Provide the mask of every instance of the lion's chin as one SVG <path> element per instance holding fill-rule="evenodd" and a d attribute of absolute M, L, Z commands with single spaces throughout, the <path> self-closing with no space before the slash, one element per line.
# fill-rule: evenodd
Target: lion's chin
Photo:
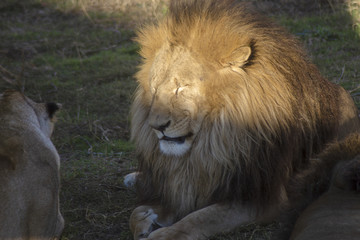
<path fill-rule="evenodd" d="M 190 139 L 186 139 L 183 141 L 170 141 L 162 139 L 160 139 L 160 148 L 161 152 L 167 155 L 177 156 L 181 156 L 185 154 L 190 149 L 192 141 Z"/>

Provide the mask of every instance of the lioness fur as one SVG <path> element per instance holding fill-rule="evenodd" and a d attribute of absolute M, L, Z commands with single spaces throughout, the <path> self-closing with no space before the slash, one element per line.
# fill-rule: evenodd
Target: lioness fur
<path fill-rule="evenodd" d="M 55 118 L 54 114 L 59 109 L 60 105 L 52 103 L 45 104 L 41 103 L 36 103 L 19 92 L 13 91 L 7 91 L 0 96 L 0 209 L 0 239 L 4 240 L 13 239 L 41 240 L 58 239 L 62 231 L 64 225 L 64 221 L 59 210 L 59 171 L 60 163 L 59 156 L 55 148 L 50 139 Z"/>
<path fill-rule="evenodd" d="M 139 31 L 137 40 L 141 47 L 142 63 L 136 77 L 139 84 L 131 109 L 131 135 L 136 145 L 139 157 L 139 173 L 136 178 L 137 192 L 141 202 L 146 204 L 134 210 L 130 220 L 135 239 L 146 236 L 150 239 L 203 239 L 212 234 L 230 229 L 243 223 L 263 220 L 273 215 L 288 204 L 289 181 L 296 175 L 309 168 L 309 158 L 320 152 L 327 143 L 336 139 L 341 139 L 360 128 L 358 111 L 348 93 L 342 88 L 326 80 L 309 60 L 296 39 L 270 21 L 235 1 L 229 0 L 218 1 L 214 0 L 171 1 L 167 18 L 156 25 L 149 25 Z"/>
<path fill-rule="evenodd" d="M 334 169 L 329 190 L 305 210 L 297 221 L 291 236 L 290 240 L 338 240 L 336 239 L 349 240 L 358 239 L 360 235 L 360 230 L 359 226 L 360 220 L 360 134 L 353 134 L 344 141 L 335 143 L 328 147 L 320 156 L 324 161 L 337 162 L 341 161 Z"/>

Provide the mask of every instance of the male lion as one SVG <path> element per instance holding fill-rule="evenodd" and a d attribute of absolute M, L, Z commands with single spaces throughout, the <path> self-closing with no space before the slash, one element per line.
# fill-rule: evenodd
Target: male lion
<path fill-rule="evenodd" d="M 227 231 L 244 223 L 264 221 L 271 219 L 287 204 L 291 186 L 290 181 L 294 176 L 309 168 L 309 158 L 319 153 L 328 142 L 345 136 L 360 129 L 360 122 L 357 109 L 347 91 L 323 78 L 316 67 L 310 63 L 296 40 L 279 27 L 233 0 L 179 0 L 170 2 L 169 12 L 165 20 L 155 25 L 147 26 L 139 32 L 137 40 L 141 47 L 142 64 L 136 76 L 139 84 L 131 110 L 132 123 L 131 134 L 136 145 L 139 157 L 139 174 L 135 175 L 137 192 L 143 205 L 134 210 L 130 219 L 130 226 L 135 239 L 204 239 L 219 232 Z"/>
<path fill-rule="evenodd" d="M 328 148 L 320 157 L 327 161 L 342 161 L 334 168 L 330 189 L 316 201 L 309 206 L 301 215 L 297 221 L 295 227 L 291 236 L 291 240 L 350 240 L 359 239 L 360 235 L 360 134 L 352 135 L 343 142 L 335 143 Z"/>
<path fill-rule="evenodd" d="M 31 240 L 42 240 L 57 239 L 60 235 L 64 225 L 64 221 L 59 211 L 59 168 L 60 162 L 58 154 L 50 139 L 51 134 L 53 129 L 54 115 L 60 106 L 54 103 L 40 104 L 34 102 L 20 93 L 15 91 L 7 91 L 2 95 L 0 95 L 0 120 L 1 124 L 0 129 L 0 240 L 24 239 Z"/>

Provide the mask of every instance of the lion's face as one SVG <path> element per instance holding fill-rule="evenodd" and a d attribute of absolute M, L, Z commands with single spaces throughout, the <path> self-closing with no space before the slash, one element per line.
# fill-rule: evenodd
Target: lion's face
<path fill-rule="evenodd" d="M 204 100 L 203 71 L 202 67 L 196 60 L 189 51 L 187 51 L 181 47 L 176 47 L 170 50 L 170 47 L 164 46 L 157 55 L 152 65 L 150 72 L 149 92 L 151 100 L 151 106 L 148 119 L 150 128 L 151 127 L 158 138 L 160 145 L 160 150 L 167 155 L 174 155 L 179 156 L 184 154 L 190 149 L 195 138 L 201 126 L 203 118 L 206 114 L 206 101 Z M 188 63 L 192 63 L 191 68 Z"/>

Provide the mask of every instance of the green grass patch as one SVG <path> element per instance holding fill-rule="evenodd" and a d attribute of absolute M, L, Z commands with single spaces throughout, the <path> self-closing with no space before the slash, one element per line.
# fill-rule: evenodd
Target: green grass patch
<path fill-rule="evenodd" d="M 117 158 L 103 157 L 79 157 L 81 158 L 71 160 L 71 164 L 63 164 L 62 175 L 62 189 L 61 194 L 63 214 L 66 221 L 66 226 L 63 233 L 62 240 L 84 239 L 131 239 L 129 231 L 123 231 L 128 228 L 127 222 L 132 209 L 135 207 L 134 202 L 135 193 L 130 190 L 125 188 L 122 184 L 122 174 L 118 171 L 121 159 Z"/>
<path fill-rule="evenodd" d="M 358 107 L 360 107 L 360 100 L 358 96 L 360 81 L 359 61 L 360 51 L 360 36 L 358 32 L 354 30 L 354 20 L 348 12 L 344 11 L 340 11 L 333 14 L 314 16 L 315 15 L 292 18 L 285 16 L 279 17 L 279 22 L 287 28 L 301 40 L 308 51 L 312 60 L 319 68 L 323 75 L 327 77 L 331 81 L 340 85 L 352 93 Z"/>
<path fill-rule="evenodd" d="M 353 31 L 351 18 L 345 11 L 330 15 L 312 16 L 307 16 L 300 18 L 281 17 L 280 23 L 287 27 L 290 31 L 300 38 L 304 43 L 315 64 L 320 68 L 321 72 L 331 80 L 347 86 L 347 82 L 355 82 L 359 81 L 358 64 L 353 60 L 360 54 L 360 46 L 358 43 L 360 38 L 358 34 Z"/>

